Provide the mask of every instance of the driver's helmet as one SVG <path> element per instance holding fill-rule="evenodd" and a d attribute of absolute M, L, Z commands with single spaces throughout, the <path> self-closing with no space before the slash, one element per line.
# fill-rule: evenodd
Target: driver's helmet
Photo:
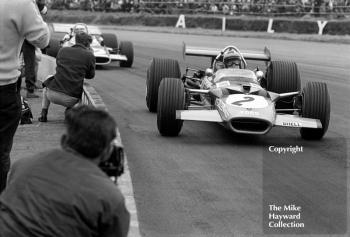
<path fill-rule="evenodd" d="M 224 63 L 226 68 L 235 68 L 237 65 L 240 69 L 241 66 L 241 63 L 242 59 L 240 55 L 240 54 L 235 51 L 232 50 L 225 53 L 224 52 L 223 59 L 223 63 Z"/>
<path fill-rule="evenodd" d="M 88 34 L 87 26 L 86 25 L 82 23 L 79 23 L 75 25 L 73 29 L 74 34 L 83 33 L 81 32 Z"/>

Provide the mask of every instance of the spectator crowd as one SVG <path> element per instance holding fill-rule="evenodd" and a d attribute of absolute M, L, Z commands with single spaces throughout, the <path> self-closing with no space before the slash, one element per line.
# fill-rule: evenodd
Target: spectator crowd
<path fill-rule="evenodd" d="M 219 0 L 166 0 L 48 0 L 51 9 L 77 9 L 93 11 L 120 12 L 140 13 L 163 14 L 206 14 L 229 15 L 244 15 L 267 16 L 294 16 L 298 17 L 307 15 L 312 16 L 323 16 L 344 17 L 350 14 L 350 0 Z"/>

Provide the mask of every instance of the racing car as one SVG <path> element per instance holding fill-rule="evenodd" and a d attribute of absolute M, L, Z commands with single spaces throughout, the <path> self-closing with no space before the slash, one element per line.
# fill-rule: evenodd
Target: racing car
<path fill-rule="evenodd" d="M 326 83 L 317 82 L 308 82 L 302 90 L 300 76 L 296 63 L 291 61 L 271 61 L 271 52 L 265 47 L 264 52 L 250 51 L 240 51 L 236 46 L 230 45 L 221 50 L 206 48 L 187 47 L 184 43 L 183 54 L 191 56 L 202 56 L 211 58 L 211 64 L 206 70 L 188 68 L 182 77 L 178 61 L 173 59 L 153 58 L 147 71 L 146 90 L 146 103 L 150 112 L 157 112 L 157 127 L 162 136 L 179 136 L 184 120 L 215 122 L 220 123 L 235 133 L 248 134 L 266 134 L 275 126 L 298 128 L 303 139 L 319 140 L 324 136 L 328 128 L 330 117 L 330 100 Z M 258 60 L 263 64 L 264 72 L 257 67 L 248 69 L 248 60 Z"/>
<path fill-rule="evenodd" d="M 73 26 L 61 24 L 51 24 L 49 25 L 51 32 L 51 38 L 47 50 L 47 54 L 53 57 L 56 57 L 58 52 L 61 47 L 69 47 L 75 44 L 75 36 L 74 36 L 77 31 L 82 31 L 89 34 L 92 39 L 90 46 L 95 56 L 96 61 L 96 65 L 106 65 L 111 63 L 111 61 L 119 61 L 121 67 L 131 67 L 133 63 L 134 57 L 134 53 L 133 46 L 132 42 L 128 41 L 121 41 L 119 44 L 118 42 L 116 34 L 102 33 L 98 27 L 88 26 L 83 23 L 78 23 Z"/>

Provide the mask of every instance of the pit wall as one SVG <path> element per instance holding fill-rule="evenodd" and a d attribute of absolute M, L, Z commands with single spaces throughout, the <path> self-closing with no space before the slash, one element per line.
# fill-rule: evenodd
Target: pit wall
<path fill-rule="evenodd" d="M 330 20 L 318 18 L 265 18 L 241 16 L 240 17 L 230 16 L 183 15 L 155 15 L 133 14 L 104 13 L 96 12 L 72 11 L 62 11 L 52 10 L 44 17 L 47 22 L 63 23 L 82 22 L 87 24 L 108 25 L 123 26 L 127 25 L 134 26 L 159 26 L 189 28 L 216 29 L 226 31 L 250 31 L 274 33 L 316 34 L 337 35 L 350 35 L 350 19 Z"/>

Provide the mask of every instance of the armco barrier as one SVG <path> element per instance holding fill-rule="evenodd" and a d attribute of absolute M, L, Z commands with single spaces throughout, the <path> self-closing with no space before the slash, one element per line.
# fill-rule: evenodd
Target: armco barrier
<path fill-rule="evenodd" d="M 93 106 L 97 108 L 106 109 L 107 111 L 107 108 L 102 99 L 99 95 L 94 88 L 87 83 L 84 83 L 84 88 L 81 100 L 81 104 L 85 104 Z"/>
<path fill-rule="evenodd" d="M 129 210 L 131 216 L 129 233 L 128 236 L 131 237 L 140 237 L 140 235 L 136 206 L 133 194 L 133 189 L 127 161 L 126 153 L 123 151 L 124 157 L 124 173 L 118 180 L 118 186 L 122 192 L 125 198 L 126 202 L 127 209 Z M 87 83 L 84 83 L 84 87 L 82 97 L 80 103 L 90 105 L 99 108 L 107 110 L 107 108 L 102 99 L 99 95 L 94 88 Z M 43 81 L 50 75 L 55 74 L 56 68 L 56 62 L 55 58 L 46 55 L 42 55 L 41 60 L 38 66 L 38 80 Z M 117 129 L 116 145 L 122 149 L 123 147 L 122 140 L 120 134 L 119 129 Z"/>

